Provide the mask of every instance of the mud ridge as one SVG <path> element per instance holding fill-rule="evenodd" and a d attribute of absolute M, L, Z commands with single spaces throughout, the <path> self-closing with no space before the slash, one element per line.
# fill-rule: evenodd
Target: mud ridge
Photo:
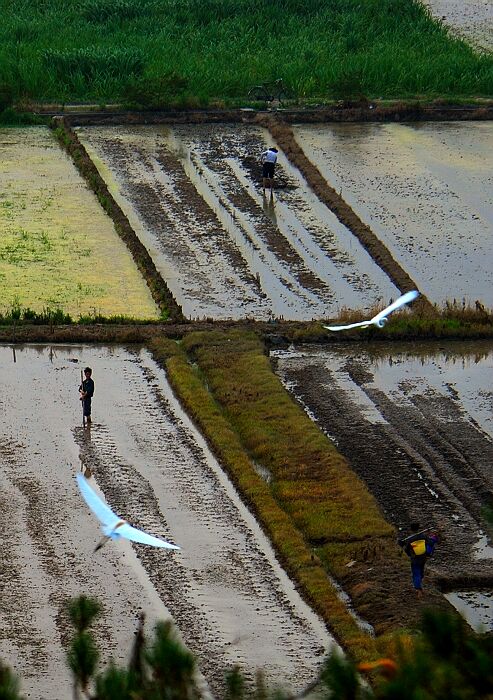
<path fill-rule="evenodd" d="M 51 117 L 62 117 L 72 126 L 104 125 L 183 124 L 226 123 L 255 123 L 258 115 L 280 115 L 286 123 L 337 123 L 415 121 L 440 121 L 461 120 L 468 121 L 493 119 L 493 104 L 488 101 L 462 105 L 432 104 L 398 101 L 388 104 L 377 104 L 364 99 L 357 101 L 343 101 L 334 105 L 310 108 L 292 107 L 276 112 L 267 107 L 264 111 L 247 108 L 188 110 L 133 111 L 120 109 L 100 111 L 84 109 L 79 104 L 75 110 L 59 105 L 37 106 L 36 114 Z"/>
<path fill-rule="evenodd" d="M 154 300 L 162 312 L 168 312 L 171 318 L 176 321 L 182 321 L 184 318 L 181 307 L 177 304 L 166 283 L 156 268 L 153 260 L 133 229 L 128 219 L 114 199 L 87 152 L 68 122 L 63 118 L 53 118 L 50 124 L 51 128 L 56 131 L 59 142 L 63 145 L 91 190 L 95 193 L 100 203 L 114 223 L 116 231 L 129 250 L 138 268 L 146 281 Z"/>
<path fill-rule="evenodd" d="M 388 249 L 371 230 L 356 214 L 340 195 L 326 181 L 315 166 L 310 162 L 297 142 L 291 127 L 287 124 L 269 117 L 259 117 L 258 121 L 265 126 L 282 149 L 285 155 L 302 174 L 317 196 L 358 239 L 374 260 L 398 288 L 403 293 L 412 289 L 417 289 L 417 285 L 408 274 L 393 257 Z M 422 307 L 434 308 L 423 294 L 418 302 Z"/>
<path fill-rule="evenodd" d="M 351 334 L 343 338 L 335 334 L 329 335 L 318 321 L 287 321 L 278 319 L 267 321 L 260 321 L 249 319 L 215 321 L 208 319 L 182 322 L 132 323 L 123 324 L 111 323 L 79 324 L 64 325 L 58 324 L 29 324 L 0 326 L 0 343 L 12 344 L 13 348 L 24 343 L 40 342 L 45 343 L 83 342 L 106 343 L 144 343 L 156 337 L 165 337 L 177 340 L 192 332 L 213 331 L 230 331 L 234 329 L 254 332 L 262 338 L 268 348 L 286 347 L 292 342 L 301 343 L 319 343 L 325 345 L 333 345 L 342 342 L 349 345 L 363 341 L 374 343 L 383 343 L 389 340 L 396 342 L 409 342 L 409 340 L 474 340 L 489 339 L 493 337 L 493 324 L 488 320 L 460 325 L 450 330 L 435 324 L 422 328 L 410 329 L 396 335 L 383 328 L 374 332 L 370 329 L 364 339 L 361 335 Z"/>

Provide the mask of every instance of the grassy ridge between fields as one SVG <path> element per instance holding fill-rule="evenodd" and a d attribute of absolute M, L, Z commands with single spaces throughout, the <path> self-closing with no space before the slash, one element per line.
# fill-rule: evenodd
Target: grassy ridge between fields
<path fill-rule="evenodd" d="M 253 332 L 212 332 L 187 334 L 179 344 L 163 338 L 150 342 L 155 357 L 166 368 L 170 382 L 189 414 L 195 421 L 271 540 L 283 565 L 297 584 L 302 594 L 321 615 L 342 645 L 358 660 L 367 659 L 388 646 L 393 631 L 400 625 L 413 625 L 419 614 L 414 615 L 413 602 L 398 600 L 394 611 L 386 589 L 391 569 L 393 578 L 391 585 L 408 594 L 408 568 L 396 552 L 394 529 L 383 518 L 373 497 L 326 437 L 293 400 L 273 372 L 261 342 Z M 330 576 L 342 582 L 357 610 L 372 623 L 380 639 L 376 640 L 361 630 L 338 596 Z M 259 467 L 271 475 L 271 479 L 262 478 Z"/>
<path fill-rule="evenodd" d="M 127 247 L 136 265 L 146 282 L 152 296 L 160 310 L 163 320 L 170 317 L 177 322 L 183 320 L 182 310 L 175 300 L 145 247 L 136 234 L 127 218 L 111 194 L 106 184 L 73 129 L 62 119 L 53 119 L 50 125 L 58 141 L 71 157 L 76 167 L 98 199 L 101 205 L 113 222 L 115 230 Z"/>
<path fill-rule="evenodd" d="M 295 99 L 356 96 L 381 97 L 493 95 L 493 55 L 479 55 L 463 42 L 450 36 L 440 21 L 433 20 L 428 10 L 417 0 L 243 0 L 62 0 L 0 0 L 0 83 L 7 98 L 10 91 L 16 99 L 43 101 L 125 101 L 152 106 L 167 104 L 186 107 L 210 104 L 213 100 L 233 101 L 244 100 L 251 86 L 263 81 L 282 78 Z"/>

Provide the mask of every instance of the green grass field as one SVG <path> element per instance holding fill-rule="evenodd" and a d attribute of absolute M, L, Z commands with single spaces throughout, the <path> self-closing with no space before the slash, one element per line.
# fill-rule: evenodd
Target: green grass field
<path fill-rule="evenodd" d="M 479 55 L 463 43 L 450 37 L 416 0 L 234 0 L 62 0 L 0 0 L 0 108 L 3 94 L 21 100 L 68 102 L 75 101 L 125 101 L 155 106 L 163 104 L 190 106 L 221 102 L 234 105 L 245 101 L 249 87 L 260 82 L 282 78 L 296 100 L 319 100 L 360 95 L 375 98 L 454 96 L 488 96 L 493 94 L 493 55 Z"/>

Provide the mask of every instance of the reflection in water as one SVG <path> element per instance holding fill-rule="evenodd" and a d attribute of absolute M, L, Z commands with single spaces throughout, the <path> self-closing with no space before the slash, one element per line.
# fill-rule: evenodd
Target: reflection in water
<path fill-rule="evenodd" d="M 275 202 L 272 191 L 269 198 L 264 191 L 263 198 L 262 207 L 265 214 L 271 221 L 276 228 L 278 227 L 277 220 L 277 215 L 275 209 Z"/>
<path fill-rule="evenodd" d="M 394 345 L 384 342 L 377 344 L 370 348 L 356 343 L 352 346 L 354 350 L 368 358 L 377 369 L 405 362 L 418 361 L 422 367 L 439 362 L 443 362 L 448 365 L 459 366 L 464 369 L 480 364 L 493 357 L 493 351 L 490 340 L 472 342 L 468 341 L 446 341 L 438 347 L 435 342 L 420 342 L 412 343 L 410 350 L 404 350 L 400 344 Z"/>

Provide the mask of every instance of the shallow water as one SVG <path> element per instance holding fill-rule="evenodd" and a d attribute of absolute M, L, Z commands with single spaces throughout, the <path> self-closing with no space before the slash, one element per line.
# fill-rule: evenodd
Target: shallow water
<path fill-rule="evenodd" d="M 342 344 L 328 347 L 300 346 L 271 353 L 281 380 L 347 459 L 375 496 L 385 516 L 398 530 L 405 531 L 411 521 L 436 528 L 440 534 L 440 543 L 428 570 L 444 580 L 457 576 L 470 580 L 476 589 L 482 576 L 490 576 L 493 571 L 493 548 L 484 528 L 481 509 L 489 500 L 493 485 L 493 345 L 490 341 L 474 342 L 406 343 Z"/>
<path fill-rule="evenodd" d="M 333 643 L 321 621 L 303 602 L 278 564 L 264 535 L 235 492 L 202 439 L 173 396 L 163 371 L 155 364 L 147 351 L 113 346 L 17 346 L 15 364 L 11 347 L 0 346 L 0 413 L 0 477 L 3 493 L 0 526 L 4 544 L 2 566 L 8 577 L 2 595 L 0 656 L 23 677 L 23 689 L 37 699 L 64 700 L 71 695 L 70 681 L 64 658 L 68 623 L 57 613 L 66 598 L 83 592 L 101 598 L 105 614 L 95 633 L 104 650 L 103 661 L 113 656 L 118 663 L 126 658 L 139 611 L 146 611 L 149 634 L 155 620 L 172 615 L 187 646 L 200 657 L 200 669 L 214 694 L 222 684 L 222 670 L 235 664 L 262 667 L 269 683 L 287 684 L 300 691 L 317 673 L 324 653 Z M 91 468 L 95 482 L 114 511 L 133 524 L 182 546 L 178 553 L 122 543 L 108 543 L 99 553 L 92 552 L 101 535 L 95 519 L 79 495 L 74 476 L 81 464 Z M 91 365 L 96 386 L 92 429 L 83 429 L 78 392 L 81 366 Z"/>
<path fill-rule="evenodd" d="M 476 632 L 489 632 L 493 631 L 493 592 L 489 591 L 456 591 L 444 595 L 449 601 L 467 621 Z"/>
<path fill-rule="evenodd" d="M 318 126 L 300 126 L 295 129 L 296 137 L 307 155 L 327 180 L 386 245 L 394 257 L 414 280 L 420 290 L 433 302 L 440 304 L 447 300 L 474 304 L 477 299 L 488 307 L 493 307 L 493 269 L 490 263 L 493 258 L 493 177 L 491 167 L 491 154 L 493 150 L 493 125 L 489 122 L 448 122 L 443 123 L 391 124 L 341 124 Z"/>
<path fill-rule="evenodd" d="M 368 309 L 376 303 L 397 297 L 397 290 L 355 238 L 313 194 L 299 173 L 281 153 L 276 171 L 274 200 L 262 196 L 259 155 L 271 142 L 267 130 L 237 125 L 200 125 L 174 127 L 80 128 L 77 133 L 140 237 L 149 248 L 154 260 L 188 317 L 236 318 L 253 317 L 263 319 L 274 317 L 305 320 L 335 316 L 343 306 Z"/>

